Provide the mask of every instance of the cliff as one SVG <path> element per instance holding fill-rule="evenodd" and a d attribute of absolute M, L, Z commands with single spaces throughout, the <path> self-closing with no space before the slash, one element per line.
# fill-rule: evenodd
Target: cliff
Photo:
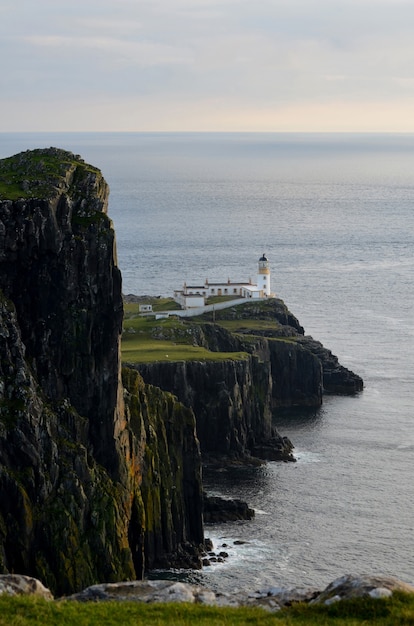
<path fill-rule="evenodd" d="M 204 456 L 223 455 L 229 458 L 245 459 L 251 456 L 273 460 L 292 460 L 292 443 L 275 430 L 278 411 L 284 408 L 321 406 L 324 392 L 354 393 L 362 389 L 362 379 L 339 364 L 338 359 L 318 342 L 307 336 L 298 321 L 281 300 L 274 298 L 262 302 L 241 304 L 215 313 L 213 322 L 212 313 L 197 318 L 177 320 L 175 325 L 163 326 L 161 320 L 152 331 L 152 337 L 179 342 L 186 336 L 191 337 L 192 344 L 199 346 L 212 353 L 211 358 L 201 361 L 191 357 L 180 360 L 169 359 L 131 363 L 142 375 L 145 381 L 175 394 L 183 404 L 193 408 L 196 417 L 197 431 Z"/>
<path fill-rule="evenodd" d="M 283 440 L 274 432 L 270 407 L 271 389 L 271 378 L 268 366 L 253 356 L 242 360 L 162 362 L 136 365 L 145 381 L 174 393 L 183 404 L 192 408 L 196 417 L 198 437 L 204 454 L 240 458 L 253 453 L 256 448 L 276 436 L 287 459 L 291 454 L 291 446 L 283 447 Z"/>
<path fill-rule="evenodd" d="M 39 577 L 57 593 L 69 593 L 94 582 L 139 578 L 148 567 L 175 565 L 199 565 L 199 545 L 203 543 L 200 455 L 193 413 L 172 396 L 145 384 L 137 373 L 126 370 L 121 382 L 120 339 L 123 313 L 120 273 L 116 263 L 115 236 L 107 211 L 108 187 L 100 172 L 70 153 L 53 148 L 22 153 L 0 162 L 0 573 L 17 572 Z"/>
<path fill-rule="evenodd" d="M 337 356 L 319 342 L 307 335 L 297 319 L 288 309 L 284 302 L 277 298 L 272 298 L 265 301 L 238 306 L 216 312 L 214 317 L 216 324 L 229 325 L 232 333 L 241 340 L 244 347 L 248 350 L 248 344 L 242 340 L 244 336 L 250 343 L 253 337 L 262 337 L 268 340 L 272 352 L 281 354 L 281 368 L 275 363 L 273 379 L 279 390 L 275 397 L 274 406 L 314 405 L 320 403 L 321 393 L 311 382 L 301 400 L 300 381 L 304 375 L 309 379 L 309 370 L 297 366 L 293 361 L 289 368 L 283 354 L 287 354 L 291 360 L 294 355 L 293 350 L 302 349 L 317 359 L 320 364 L 322 376 L 317 383 L 323 393 L 350 394 L 357 393 L 363 389 L 363 381 L 361 377 L 340 364 Z M 290 384 L 286 379 L 286 372 L 290 369 L 293 377 Z M 299 395 L 295 398 L 295 393 L 290 391 L 298 384 Z M 211 320 L 211 314 L 203 317 Z M 314 399 L 305 399 L 310 394 Z M 300 365 L 302 357 L 297 357 Z"/>

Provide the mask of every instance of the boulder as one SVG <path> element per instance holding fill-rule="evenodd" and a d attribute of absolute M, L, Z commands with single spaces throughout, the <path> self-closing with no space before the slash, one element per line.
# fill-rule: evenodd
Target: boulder
<path fill-rule="evenodd" d="M 253 509 L 249 508 L 246 502 L 238 499 L 229 499 L 216 496 L 210 496 L 204 495 L 204 523 L 216 523 L 241 520 L 249 520 L 253 518 L 255 514 Z"/>
<path fill-rule="evenodd" d="M 27 576 L 21 575 L 7 574 L 9 575 L 0 575 L 0 596 L 5 595 L 13 596 L 22 595 L 33 595 L 48 600 L 53 600 L 53 596 L 50 590 L 43 585 L 38 579 Z"/>
<path fill-rule="evenodd" d="M 375 598 L 388 597 L 396 590 L 410 593 L 414 593 L 414 586 L 393 577 L 368 575 L 345 575 L 331 582 L 323 592 L 318 595 L 312 602 L 318 604 L 330 604 L 335 601 L 368 596 Z"/>

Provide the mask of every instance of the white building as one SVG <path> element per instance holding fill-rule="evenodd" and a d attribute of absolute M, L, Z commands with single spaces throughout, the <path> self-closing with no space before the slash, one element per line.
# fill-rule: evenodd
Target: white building
<path fill-rule="evenodd" d="M 256 283 L 253 283 L 251 279 L 245 282 L 233 282 L 229 279 L 223 283 L 210 283 L 207 278 L 204 284 L 192 285 L 184 284 L 182 289 L 174 291 L 174 298 L 184 309 L 193 308 L 199 308 L 205 306 L 207 297 L 218 296 L 231 296 L 235 299 L 245 298 L 248 299 L 260 299 L 272 297 L 270 286 L 270 271 L 269 262 L 264 253 L 258 263 L 258 271 Z"/>
<path fill-rule="evenodd" d="M 139 307 L 139 312 L 141 313 L 145 313 L 152 312 L 152 305 L 150 304 L 140 304 Z"/>

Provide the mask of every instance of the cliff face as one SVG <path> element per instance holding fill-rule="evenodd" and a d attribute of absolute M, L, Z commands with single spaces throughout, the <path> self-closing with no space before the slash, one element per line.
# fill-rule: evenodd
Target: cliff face
<path fill-rule="evenodd" d="M 320 406 L 322 395 L 322 371 L 320 363 L 312 354 L 299 346 L 260 339 L 255 345 L 254 354 L 238 360 L 159 362 L 134 365 L 146 382 L 174 393 L 183 404 L 192 408 L 196 417 L 197 432 L 203 454 L 210 456 L 216 454 L 239 458 L 251 455 L 270 459 L 291 459 L 292 444 L 274 429 L 272 422 L 273 410 L 278 407 L 295 406 Z M 243 345 L 237 342 L 237 351 Z M 252 351 L 252 344 L 247 347 Z"/>
<path fill-rule="evenodd" d="M 280 354 L 274 362 L 273 373 L 273 381 L 278 386 L 278 378 L 281 373 L 281 384 L 288 383 L 284 395 L 281 391 L 275 396 L 281 399 L 275 401 L 274 406 L 315 405 L 321 402 L 321 391 L 342 394 L 353 394 L 363 389 L 363 381 L 361 377 L 340 364 L 338 359 L 332 352 L 310 336 L 305 335 L 305 331 L 297 319 L 288 309 L 281 299 L 272 298 L 264 302 L 250 303 L 216 312 L 215 317 L 219 325 L 231 321 L 233 325 L 233 333 L 240 341 L 238 349 L 245 349 L 249 351 L 249 347 L 252 343 L 252 337 L 256 337 L 251 351 L 261 351 L 260 345 L 257 341 L 260 337 L 268 341 L 271 351 Z M 322 379 L 315 371 L 311 356 L 316 358 L 321 367 Z M 291 383 L 287 380 L 286 374 L 290 368 Z M 307 353 L 296 352 L 297 347 Z M 296 385 L 299 393 L 293 392 Z M 242 338 L 250 339 L 247 343 Z M 283 355 L 288 355 L 290 362 Z M 255 324 L 249 324 L 254 319 Z M 300 389 L 303 381 L 304 388 Z"/>
<path fill-rule="evenodd" d="M 47 198 L 28 198 L 0 202 L 0 285 L 4 293 L 15 305 L 23 342 L 30 360 L 33 373 L 46 396 L 54 402 L 67 398 L 77 411 L 88 419 L 90 432 L 97 459 L 114 471 L 118 462 L 114 447 L 113 426 L 118 420 L 119 337 L 122 321 L 121 278 L 114 253 L 114 232 L 107 214 L 108 188 L 99 171 L 75 160 L 73 156 L 58 151 L 24 153 L 14 158 L 15 166 L 27 170 L 38 168 L 37 177 L 51 176 L 46 167 L 54 162 L 66 167 L 49 185 Z"/>
<path fill-rule="evenodd" d="M 136 372 L 124 373 L 125 390 L 121 381 L 120 338 L 122 319 L 121 278 L 116 263 L 114 231 L 106 214 L 108 188 L 100 172 L 68 152 L 52 149 L 24 153 L 0 162 L 0 409 L 0 571 L 36 575 L 57 593 L 71 592 L 93 582 L 140 577 L 145 568 L 169 564 L 198 564 L 197 546 L 203 542 L 200 456 L 193 413 L 169 395 L 145 385 Z"/>
<path fill-rule="evenodd" d="M 204 320 L 182 321 L 196 344 L 213 352 L 246 352 L 246 358 L 206 361 L 190 361 L 141 363 L 133 365 L 142 375 L 145 381 L 177 395 L 180 401 L 194 409 L 202 452 L 207 456 L 217 453 L 229 457 L 245 458 L 251 455 L 269 459 L 291 459 L 292 444 L 277 433 L 272 424 L 272 416 L 277 418 L 278 409 L 292 407 L 316 407 L 321 405 L 324 392 L 353 393 L 362 389 L 362 379 L 340 365 L 337 358 L 319 343 L 304 335 L 303 329 L 281 300 L 272 298 L 265 302 L 244 304 L 215 312 L 215 322 L 209 321 L 211 314 L 203 316 Z"/>
<path fill-rule="evenodd" d="M 137 366 L 144 379 L 154 385 L 174 393 L 183 404 L 192 407 L 196 417 L 198 436 L 204 453 L 241 457 L 252 450 L 258 444 L 268 440 L 273 436 L 270 402 L 272 389 L 272 384 L 269 367 L 264 363 L 260 363 L 256 357 L 250 357 L 244 360 L 209 361 L 205 362 L 194 361 L 170 363 L 160 362 Z"/>

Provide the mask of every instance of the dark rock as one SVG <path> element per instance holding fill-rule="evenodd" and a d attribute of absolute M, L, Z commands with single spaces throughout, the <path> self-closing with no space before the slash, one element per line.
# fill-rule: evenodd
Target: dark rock
<path fill-rule="evenodd" d="M 204 543 L 205 549 L 208 551 L 213 549 L 213 543 L 210 538 L 205 538 Z"/>
<path fill-rule="evenodd" d="M 183 404 L 192 408 L 196 416 L 197 432 L 202 452 L 205 457 L 219 456 L 223 459 L 248 460 L 252 455 L 254 448 L 262 443 L 277 440 L 283 448 L 284 444 L 282 437 L 275 431 L 272 422 L 272 381 L 270 364 L 262 361 L 256 356 L 250 356 L 246 359 L 218 361 L 161 362 L 131 365 L 139 371 L 146 382 L 175 394 Z"/>
<path fill-rule="evenodd" d="M 123 313 L 120 272 L 116 264 L 115 235 L 107 211 L 108 187 L 100 172 L 70 153 L 53 148 L 23 153 L 0 162 L 0 180 L 4 200 L 0 198 L 0 573 L 18 572 L 41 579 L 54 593 L 70 593 L 98 581 L 141 578 L 146 569 L 159 566 L 200 567 L 203 542 L 201 466 L 193 412 L 179 403 L 175 397 L 145 384 L 137 372 L 125 369 L 121 383 L 120 338 Z"/>
<path fill-rule="evenodd" d="M 337 357 L 320 343 L 308 335 L 298 340 L 302 345 L 319 359 L 322 365 L 323 371 L 323 385 L 325 393 L 343 394 L 347 395 L 357 393 L 363 389 L 363 381 L 361 377 L 341 365 Z"/>
<path fill-rule="evenodd" d="M 254 518 L 254 510 L 248 507 L 247 503 L 237 499 L 227 499 L 215 496 L 210 496 L 204 495 L 204 523 L 216 523 L 240 520 L 248 520 Z"/>
<path fill-rule="evenodd" d="M 252 453 L 259 458 L 271 461 L 286 461 L 295 462 L 296 460 L 293 454 L 294 447 L 290 439 L 286 437 L 269 439 L 269 441 L 261 445 L 257 445 L 253 448 Z"/>

